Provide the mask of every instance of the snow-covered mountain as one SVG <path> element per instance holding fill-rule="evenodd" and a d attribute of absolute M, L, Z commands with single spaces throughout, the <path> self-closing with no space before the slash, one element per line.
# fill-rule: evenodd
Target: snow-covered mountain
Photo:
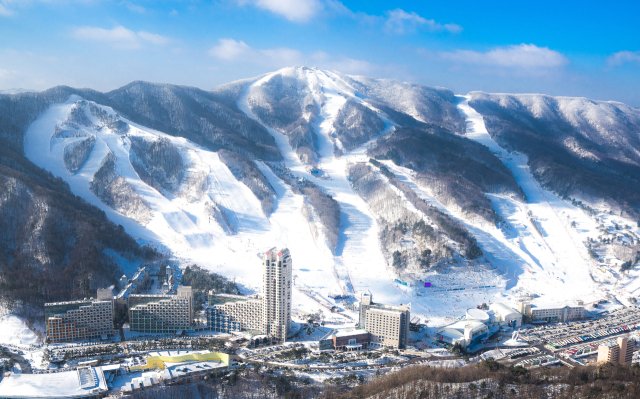
<path fill-rule="evenodd" d="M 638 178 L 624 175 L 636 165 L 638 110 L 622 105 L 545 97 L 541 100 L 475 93 L 462 98 L 448 90 L 297 66 L 208 90 L 138 81 L 108 93 L 59 87 L 43 92 L 0 96 L 0 139 L 9 148 L 67 184 L 71 192 L 99 210 L 140 244 L 148 244 L 186 264 L 194 263 L 238 281 L 246 291 L 260 290 L 259 253 L 275 245 L 291 248 L 298 290 L 294 306 L 303 310 L 337 292 L 355 298 L 368 289 L 380 300 L 395 303 L 411 301 L 414 313 L 438 322 L 455 315 L 459 308 L 493 300 L 514 300 L 520 296 L 537 296 L 543 300 L 602 299 L 601 284 L 612 283 L 611 277 L 598 271 L 605 260 L 623 261 L 633 258 L 640 233 L 635 225 L 638 204 L 632 195 L 623 198 L 626 214 L 610 214 L 612 196 L 598 195 L 598 180 L 577 179 L 571 191 L 562 191 L 548 176 L 567 176 L 557 151 L 548 156 L 531 150 L 533 144 L 584 155 L 578 165 L 603 179 L 615 174 L 617 180 Z M 10 250 L 2 269 L 18 264 Z M 640 287 L 631 279 L 623 284 L 629 293 Z M 13 164 L 5 162 L 5 176 Z M 423 288 L 428 280 L 435 289 Z"/>
<path fill-rule="evenodd" d="M 638 205 L 640 201 L 640 110 L 617 102 L 594 101 L 586 98 L 554 97 L 538 94 L 490 94 L 475 92 L 471 94 L 470 105 L 483 115 L 489 132 L 501 145 L 526 154 L 529 158 L 529 166 L 536 177 L 544 186 L 553 190 L 561 195 L 579 199 L 596 207 L 604 201 L 618 213 L 623 212 L 635 219 L 639 219 Z"/>

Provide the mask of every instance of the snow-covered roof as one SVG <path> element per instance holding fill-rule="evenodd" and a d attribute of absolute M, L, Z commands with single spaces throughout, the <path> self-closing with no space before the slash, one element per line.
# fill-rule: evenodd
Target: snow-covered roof
<path fill-rule="evenodd" d="M 444 327 L 443 330 L 457 330 L 463 333 L 467 325 L 471 325 L 472 331 L 477 331 L 487 327 L 484 323 L 478 320 L 472 319 L 467 320 L 462 320 L 455 322 L 452 324 Z"/>
<path fill-rule="evenodd" d="M 323 341 L 331 338 L 336 330 L 332 330 L 334 329 L 331 330 L 322 336 L 319 340 L 319 341 Z"/>
<path fill-rule="evenodd" d="M 456 339 L 463 338 L 464 334 L 459 331 L 454 329 L 445 328 L 437 332 L 439 333 L 437 334 L 448 337 L 452 339 Z"/>
<path fill-rule="evenodd" d="M 484 311 L 480 309 L 474 308 L 469 308 L 471 309 L 467 309 L 466 316 L 467 314 L 467 319 L 472 320 L 478 320 L 482 322 L 487 322 L 490 320 L 490 316 Z"/>
<path fill-rule="evenodd" d="M 350 328 L 348 329 L 336 330 L 333 335 L 337 337 L 343 337 L 357 335 L 363 334 L 367 334 L 369 332 L 365 329 L 357 328 Z"/>
<path fill-rule="evenodd" d="M 102 369 L 98 368 L 83 368 L 78 370 L 44 374 L 13 374 L 3 379 L 0 383 L 0 391 L 3 397 L 20 398 L 78 398 L 90 396 L 94 396 L 107 390 L 107 386 Z"/>
<path fill-rule="evenodd" d="M 376 307 L 372 306 L 369 310 L 370 311 L 374 311 L 382 313 L 387 313 L 395 315 L 401 314 L 403 312 L 399 310 L 388 309 L 386 308 Z"/>
<path fill-rule="evenodd" d="M 546 303 L 542 304 L 538 304 L 532 305 L 532 309 L 538 309 L 540 310 L 544 309 L 553 310 L 561 309 L 566 307 L 573 308 L 577 308 L 584 307 L 581 305 L 577 305 L 574 303 Z"/>
<path fill-rule="evenodd" d="M 494 303 L 490 305 L 490 309 L 491 309 L 499 314 L 504 317 L 504 316 L 508 316 L 518 312 L 515 310 L 502 303 Z"/>

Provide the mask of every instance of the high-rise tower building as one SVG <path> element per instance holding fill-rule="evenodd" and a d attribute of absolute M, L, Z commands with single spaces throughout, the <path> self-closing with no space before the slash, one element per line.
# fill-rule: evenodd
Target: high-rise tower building
<path fill-rule="evenodd" d="M 263 291 L 262 296 L 251 297 L 221 294 L 210 290 L 209 297 L 209 306 L 206 310 L 208 327 L 212 330 L 222 332 L 249 330 L 257 330 L 261 333 L 271 336 L 280 342 L 284 342 L 291 328 L 292 269 L 292 259 L 289 250 L 272 248 L 263 255 L 262 265 L 263 279 Z"/>
<path fill-rule="evenodd" d="M 263 255 L 263 304 L 262 315 L 265 334 L 270 335 L 283 342 L 290 331 L 291 321 L 292 265 L 292 258 L 288 249 L 277 250 L 276 248 L 272 248 Z"/>

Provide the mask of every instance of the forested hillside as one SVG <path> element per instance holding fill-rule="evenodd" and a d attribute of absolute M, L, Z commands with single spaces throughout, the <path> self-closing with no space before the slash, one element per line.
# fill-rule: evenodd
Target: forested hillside
<path fill-rule="evenodd" d="M 535 94 L 490 94 L 473 92 L 469 104 L 482 115 L 489 133 L 503 147 L 524 153 L 529 157 L 529 165 L 534 176 L 542 185 L 564 197 L 578 198 L 592 205 L 603 199 L 613 207 L 616 214 L 623 213 L 638 219 L 640 200 L 640 110 L 619 103 L 594 101 L 583 98 L 555 97 Z"/>
<path fill-rule="evenodd" d="M 599 398 L 638 398 L 637 392 L 640 387 L 640 374 L 637 367 L 606 363 L 598 366 L 526 369 L 520 366 L 507 367 L 490 358 L 481 362 L 454 369 L 424 366 L 408 367 L 395 373 L 391 373 L 350 390 L 348 386 L 338 387 L 325 391 L 323 397 L 346 399 L 364 398 L 371 399 L 425 399 L 458 398 L 464 399 L 487 398 L 505 399 L 510 398 L 536 399 L 549 397 L 561 399 L 570 398 L 578 399 Z"/>
<path fill-rule="evenodd" d="M 281 157 L 273 139 L 262 126 L 249 118 L 214 93 L 191 87 L 137 81 L 105 94 L 110 103 L 100 103 L 112 107 L 133 122 L 176 136 L 184 137 L 211 150 L 229 149 L 251 157 L 278 161 Z"/>
<path fill-rule="evenodd" d="M 477 217 L 492 223 L 497 222 L 497 216 L 489 200 L 485 197 L 483 193 L 512 193 L 522 197 L 521 190 L 511 172 L 501 161 L 484 146 L 468 139 L 453 135 L 441 128 L 425 125 L 421 128 L 399 128 L 392 135 L 380 139 L 368 150 L 368 154 L 379 160 L 392 160 L 396 165 L 404 166 L 417 172 L 416 180 L 422 185 L 431 189 L 434 194 L 444 205 L 456 207 L 470 219 Z"/>
<path fill-rule="evenodd" d="M 111 250 L 130 260 L 150 259 L 156 256 L 154 251 L 149 248 L 139 246 L 124 230 L 107 219 L 104 213 L 81 198 L 73 195 L 64 181 L 39 168 L 15 151 L 0 145 L 0 248 L 0 296 L 5 305 L 10 305 L 18 300 L 38 308 L 46 301 L 64 301 L 86 297 L 95 296 L 95 290 L 115 283 L 122 272 L 104 251 Z"/>

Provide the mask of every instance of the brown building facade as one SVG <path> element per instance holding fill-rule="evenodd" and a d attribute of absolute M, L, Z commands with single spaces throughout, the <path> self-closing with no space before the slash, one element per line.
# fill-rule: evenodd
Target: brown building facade
<path fill-rule="evenodd" d="M 364 329 L 356 328 L 358 329 L 339 330 L 335 331 L 332 336 L 333 340 L 333 345 L 336 350 L 345 350 L 349 351 L 367 349 L 370 341 L 370 335 L 368 331 Z"/>
<path fill-rule="evenodd" d="M 631 365 L 634 351 L 635 349 L 635 341 L 630 341 L 625 337 L 619 337 L 616 341 L 616 343 L 612 343 L 600 345 L 598 349 L 598 354 L 597 363 L 603 363 L 608 362 L 626 365 Z"/>
<path fill-rule="evenodd" d="M 90 300 L 88 301 L 81 301 L 50 303 L 45 304 L 45 311 L 47 334 L 48 341 L 52 343 L 100 339 L 104 338 L 110 339 L 117 335 L 113 322 L 113 302 L 110 300 L 102 300 L 100 301 Z"/>
<path fill-rule="evenodd" d="M 369 332 L 370 344 L 377 347 L 389 347 L 399 349 L 405 349 L 408 342 L 409 334 L 410 310 L 409 305 L 402 305 L 397 306 L 374 303 L 370 293 L 366 293 L 362 297 L 360 305 L 359 323 L 359 327 L 365 329 Z"/>

